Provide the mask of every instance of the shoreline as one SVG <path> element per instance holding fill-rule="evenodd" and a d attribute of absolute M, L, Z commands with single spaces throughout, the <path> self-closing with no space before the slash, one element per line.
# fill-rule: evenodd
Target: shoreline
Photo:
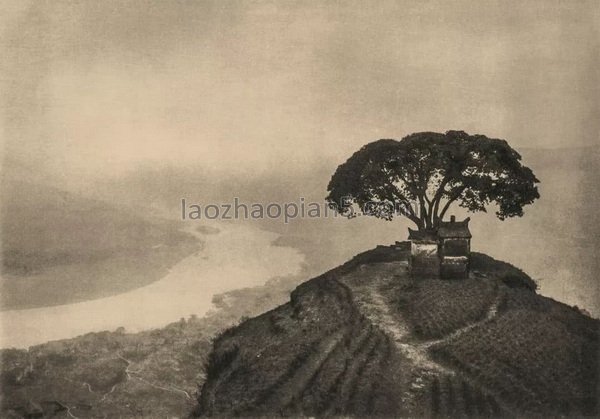
<path fill-rule="evenodd" d="M 204 251 L 190 255 L 172 267 L 169 273 L 159 280 L 145 286 L 114 296 L 70 304 L 0 312 L 0 349 L 23 348 L 51 341 L 72 338 L 86 333 L 113 330 L 123 327 L 129 334 L 165 326 L 181 318 L 193 315 L 203 317 L 214 307 L 212 300 L 214 295 L 237 289 L 261 285 L 273 277 L 297 274 L 301 271 L 304 257 L 296 248 L 276 246 L 277 234 L 247 225 L 219 224 L 220 233 L 207 235 L 197 231 L 197 225 L 187 231 L 205 242 Z"/>
<path fill-rule="evenodd" d="M 47 267 L 40 272 L 22 276 L 5 274 L 0 279 L 0 312 L 58 306 L 83 302 L 110 297 L 135 290 L 161 280 L 173 267 L 184 259 L 203 250 L 204 238 L 195 237 L 181 230 L 177 232 L 180 241 L 173 243 L 158 243 L 154 245 L 142 247 L 133 251 L 115 251 L 109 256 L 92 261 L 67 264 Z"/>

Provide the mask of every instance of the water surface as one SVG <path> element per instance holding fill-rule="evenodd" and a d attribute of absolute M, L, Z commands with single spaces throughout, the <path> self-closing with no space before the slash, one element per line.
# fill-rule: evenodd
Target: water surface
<path fill-rule="evenodd" d="M 149 285 L 115 296 L 66 305 L 0 312 L 0 324 L 2 328 L 0 347 L 26 347 L 48 341 L 73 337 L 90 332 L 115 329 L 122 326 L 129 332 L 133 332 L 160 327 L 192 314 L 203 316 L 213 307 L 212 298 L 216 294 L 235 289 L 260 285 L 273 277 L 299 273 L 304 259 L 301 253 L 292 248 L 272 245 L 278 234 L 261 230 L 249 224 L 220 224 L 216 234 L 203 234 L 196 223 L 191 222 L 185 228 L 206 243 L 203 250 L 184 259 L 174 266 L 164 278 Z"/>

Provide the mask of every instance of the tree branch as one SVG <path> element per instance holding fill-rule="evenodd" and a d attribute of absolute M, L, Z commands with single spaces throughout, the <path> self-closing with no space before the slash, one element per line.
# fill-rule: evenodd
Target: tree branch
<path fill-rule="evenodd" d="M 447 201 L 440 214 L 439 219 L 443 219 L 444 216 L 452 203 L 455 202 L 466 188 L 466 186 L 462 186 L 459 190 L 452 198 Z"/>
<path fill-rule="evenodd" d="M 439 205 L 444 194 L 446 185 L 449 183 L 450 179 L 447 175 L 441 183 L 433 199 L 434 203 L 433 214 L 433 221 L 435 224 L 439 220 L 438 213 L 439 209 Z"/>
<path fill-rule="evenodd" d="M 424 199 L 422 195 L 418 195 L 418 198 L 420 206 L 420 218 L 425 228 L 429 228 L 428 218 L 428 214 Z"/>

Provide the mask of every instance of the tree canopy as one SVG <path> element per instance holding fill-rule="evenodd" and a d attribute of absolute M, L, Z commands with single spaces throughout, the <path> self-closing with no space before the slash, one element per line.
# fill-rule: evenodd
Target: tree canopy
<path fill-rule="evenodd" d="M 396 215 L 403 215 L 415 223 L 420 230 L 435 229 L 454 203 L 473 212 L 484 211 L 492 204 L 497 205 L 496 216 L 501 219 L 523 215 L 523 207 L 539 197 L 537 186 L 538 180 L 530 169 L 521 163 L 521 156 L 505 140 L 489 138 L 483 135 L 470 135 L 462 131 L 449 131 L 445 133 L 425 132 L 411 134 L 401 140 L 383 139 L 365 145 L 337 168 L 329 183 L 326 201 L 341 214 L 351 217 L 356 213 L 356 205 L 365 214 L 391 221 Z"/>

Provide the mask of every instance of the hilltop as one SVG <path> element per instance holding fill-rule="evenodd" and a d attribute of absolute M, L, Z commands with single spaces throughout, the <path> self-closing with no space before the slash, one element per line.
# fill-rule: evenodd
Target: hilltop
<path fill-rule="evenodd" d="M 577 309 L 537 294 L 535 283 L 519 269 L 481 254 L 473 253 L 470 279 L 450 281 L 411 278 L 408 268 L 408 251 L 401 246 L 380 247 L 357 256 L 347 263 L 297 287 L 288 303 L 225 331 L 215 341 L 206 369 L 206 377 L 194 415 L 337 415 L 450 416 L 519 416 L 598 415 L 598 372 L 599 322 L 585 315 Z"/>

